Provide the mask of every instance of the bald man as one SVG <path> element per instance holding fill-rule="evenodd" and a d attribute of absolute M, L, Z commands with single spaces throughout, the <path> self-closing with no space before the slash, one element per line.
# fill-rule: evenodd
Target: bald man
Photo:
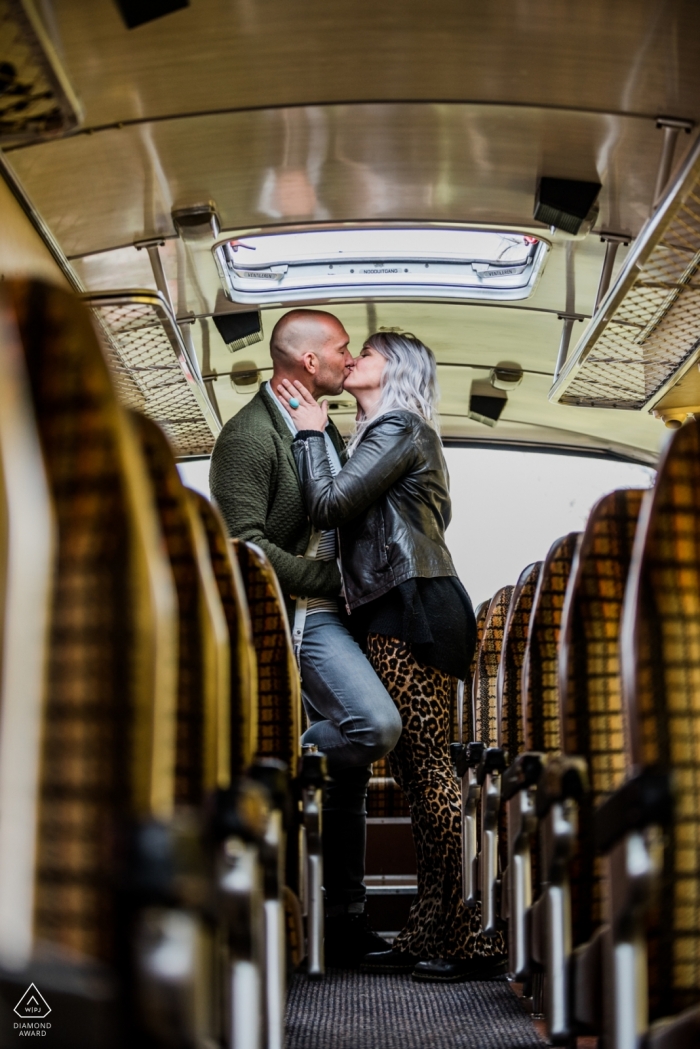
<path fill-rule="evenodd" d="M 326 959 L 328 966 L 355 967 L 367 953 L 390 949 L 388 944 L 369 929 L 365 914 L 366 795 L 371 763 L 393 750 L 401 731 L 401 721 L 393 701 L 344 624 L 339 605 L 341 586 L 335 531 L 315 532 L 310 526 L 291 449 L 297 427 L 275 392 L 283 378 L 301 381 L 315 398 L 339 395 L 352 364 L 347 333 L 336 317 L 318 310 L 293 310 L 280 319 L 271 333 L 272 377 L 240 412 L 225 424 L 212 454 L 210 480 L 212 495 L 223 514 L 231 535 L 257 544 L 266 552 L 278 576 L 285 597 L 302 678 L 303 699 L 310 726 L 301 738 L 326 754 L 332 779 L 325 793 L 323 834 L 326 907 Z M 327 454 L 334 473 L 341 469 L 345 443 L 331 420 L 325 432 Z"/>

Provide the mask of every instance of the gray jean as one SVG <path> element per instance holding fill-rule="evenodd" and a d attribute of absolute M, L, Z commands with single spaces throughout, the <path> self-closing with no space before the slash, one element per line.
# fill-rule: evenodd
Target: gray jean
<path fill-rule="evenodd" d="M 302 736 L 302 743 L 316 745 L 327 757 L 331 781 L 325 790 L 323 836 L 324 873 L 328 914 L 363 911 L 365 897 L 364 876 L 366 840 L 366 797 L 371 763 L 394 749 L 401 732 L 401 720 L 396 706 L 358 645 L 335 613 L 321 612 L 307 617 L 300 655 L 303 700 L 310 726 Z"/>

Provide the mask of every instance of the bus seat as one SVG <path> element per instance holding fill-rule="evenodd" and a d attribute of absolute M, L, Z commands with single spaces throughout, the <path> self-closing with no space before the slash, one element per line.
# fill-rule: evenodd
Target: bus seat
<path fill-rule="evenodd" d="M 0 298 L 0 966 L 18 970 L 28 966 L 32 953 L 34 876 L 39 807 L 38 786 L 41 732 L 48 653 L 48 633 L 55 559 L 55 517 L 43 460 L 19 335 L 11 305 L 4 297 Z"/>
<path fill-rule="evenodd" d="M 627 1031 L 625 1045 L 667 1047 L 693 1044 L 693 1020 L 697 1032 L 700 1009 L 700 793 L 697 770 L 700 765 L 700 424 L 694 419 L 675 432 L 662 457 L 654 489 L 646 496 L 637 531 L 622 621 L 621 654 L 624 724 L 630 735 L 631 762 L 626 783 L 595 813 L 598 842 L 607 859 L 608 916 L 612 931 L 606 956 L 606 987 L 609 991 L 605 1039 L 616 1049 Z M 622 965 L 632 957 L 635 965 Z M 647 1034 L 649 1020 L 656 1022 Z"/>
<path fill-rule="evenodd" d="M 373 763 L 372 768 L 372 775 L 369 782 L 367 800 L 367 814 L 368 818 L 394 819 L 410 817 L 410 811 L 406 797 L 400 789 L 391 775 L 388 758 L 384 757 Z"/>
<path fill-rule="evenodd" d="M 6 920 L 9 901 L 0 899 L 0 954 L 4 963 L 1 993 L 15 1002 L 19 985 L 35 979 L 51 997 L 55 1045 L 77 1049 L 133 1042 L 146 1023 L 137 1006 L 131 964 L 134 926 L 149 907 L 165 912 L 174 887 L 167 871 L 151 878 L 147 899 L 139 875 L 157 875 L 137 849 L 136 862 L 128 866 L 123 843 L 166 835 L 173 808 L 176 621 L 176 600 L 171 572 L 164 554 L 144 466 L 116 397 L 87 312 L 73 296 L 51 285 L 27 281 L 5 283 L 2 312 L 15 315 L 54 513 L 56 544 L 37 794 L 40 800 L 33 875 L 32 959 L 28 967 L 6 965 L 18 929 Z M 171 1016 L 177 1025 L 193 1037 L 204 1034 L 193 1011 L 194 958 L 191 954 Z"/>
<path fill-rule="evenodd" d="M 284 1039 L 284 1012 L 286 993 L 286 948 L 287 923 L 285 909 L 284 872 L 287 834 L 289 827 L 290 788 L 288 767 L 274 758 L 263 758 L 253 765 L 257 741 L 257 666 L 250 619 L 242 576 L 222 518 L 213 504 L 200 493 L 191 492 L 206 532 L 211 560 L 228 624 L 231 658 L 231 775 L 236 778 L 246 773 L 265 788 L 269 797 L 271 811 L 262 851 L 264 902 L 264 918 L 266 1049 L 281 1049 Z M 296 927 L 292 923 L 293 940 L 297 940 Z"/>
<path fill-rule="evenodd" d="M 212 502 L 199 493 L 192 492 L 206 534 L 212 566 L 228 627 L 231 658 L 231 776 L 240 776 L 252 763 L 257 747 L 257 722 L 258 708 L 257 685 L 257 665 L 250 618 L 242 576 L 222 518 Z"/>
<path fill-rule="evenodd" d="M 534 815 L 534 788 L 542 766 L 536 756 L 524 754 L 524 734 L 522 693 L 522 666 L 526 649 L 529 624 L 542 562 L 534 562 L 521 572 L 513 592 L 506 621 L 497 678 L 498 746 L 507 753 L 512 763 L 504 775 L 502 787 L 501 863 L 504 871 L 502 881 L 502 916 L 508 920 L 509 966 L 517 978 L 524 979 L 527 973 L 529 958 L 527 939 L 526 915 L 532 902 L 531 838 L 535 828 Z"/>
<path fill-rule="evenodd" d="M 461 802 L 462 858 L 462 896 L 466 907 L 476 907 L 478 900 L 478 802 L 480 790 L 476 780 L 476 770 L 483 756 L 483 745 L 474 738 L 475 728 L 472 687 L 475 676 L 478 656 L 486 622 L 490 601 L 484 601 L 476 608 L 476 643 L 468 678 L 456 691 L 456 721 L 457 741 L 451 744 L 451 755 L 455 776 L 460 782 Z"/>
<path fill-rule="evenodd" d="M 190 868 L 186 873 L 208 883 L 210 869 L 216 869 L 216 880 L 199 903 L 203 914 L 212 890 L 217 896 L 216 918 L 224 940 L 223 951 L 216 935 L 207 938 L 199 971 L 210 994 L 220 981 L 211 977 L 222 954 L 225 959 L 223 977 L 228 990 L 223 996 L 223 1017 L 216 1015 L 222 1001 L 209 1001 L 213 1037 L 222 1028 L 232 1046 L 244 1045 L 247 1037 L 260 1038 L 264 1027 L 263 998 L 265 988 L 261 854 L 268 821 L 267 802 L 258 786 L 239 780 L 232 784 L 231 667 L 229 628 L 210 554 L 210 547 L 197 496 L 182 485 L 168 440 L 156 423 L 144 416 L 133 412 L 130 417 L 148 466 L 165 543 L 177 589 L 179 617 L 177 735 L 175 800 L 182 827 L 189 827 Z M 203 845 L 213 831 L 214 853 L 209 857 Z"/>
<path fill-rule="evenodd" d="M 287 886 L 300 897 L 303 915 L 307 918 L 307 969 L 310 976 L 320 976 L 324 973 L 323 946 L 322 858 L 320 834 L 319 771 L 316 754 L 300 755 L 301 716 L 301 686 L 282 594 L 277 577 L 264 552 L 254 544 L 234 539 L 233 544 L 245 586 L 258 665 L 258 731 L 257 754 L 259 758 L 270 757 L 282 761 L 297 779 L 297 786 L 301 795 L 302 820 L 298 833 L 289 833 L 285 878 Z"/>
<path fill-rule="evenodd" d="M 283 761 L 295 776 L 298 771 L 301 729 L 301 687 L 283 598 L 276 575 L 264 552 L 253 544 L 234 539 L 233 546 L 245 586 L 257 663 L 258 689 L 258 735 L 255 754 Z"/>
<path fill-rule="evenodd" d="M 474 738 L 484 745 L 483 757 L 476 771 L 476 781 L 480 791 L 480 849 L 478 861 L 478 871 L 481 906 L 481 929 L 484 936 L 495 936 L 498 931 L 498 907 L 497 902 L 499 849 L 498 840 L 501 788 L 501 778 L 506 766 L 506 755 L 498 744 L 497 678 L 507 617 L 514 590 L 514 586 L 505 586 L 495 594 L 488 607 L 476 660 L 472 691 Z"/>
<path fill-rule="evenodd" d="M 524 726 L 522 716 L 522 666 L 526 650 L 529 624 L 539 577 L 543 562 L 536 562 L 527 566 L 521 573 L 515 586 L 507 616 L 497 679 L 498 730 L 497 745 L 506 751 L 512 759 L 522 752 L 525 746 Z"/>
<path fill-rule="evenodd" d="M 562 745 L 561 736 L 557 668 L 558 648 L 563 607 L 574 555 L 580 538 L 580 533 L 570 533 L 554 543 L 548 553 L 539 577 L 533 610 L 530 618 L 527 646 L 522 669 L 522 695 L 524 706 L 523 718 L 527 750 L 549 753 L 559 753 Z"/>
<path fill-rule="evenodd" d="M 569 996 L 567 924 L 562 918 L 569 906 L 568 861 L 575 840 L 577 804 L 586 786 L 586 769 L 583 760 L 562 755 L 563 736 L 558 690 L 558 654 L 562 615 L 574 557 L 580 541 L 580 533 L 571 533 L 554 542 L 547 555 L 538 582 L 522 673 L 523 717 L 527 750 L 532 754 L 544 755 L 535 793 L 535 813 L 537 820 L 539 847 L 534 872 L 538 892 L 529 913 L 531 958 L 544 972 L 544 1009 L 548 1038 L 554 1044 L 562 1044 L 569 1039 Z"/>
<path fill-rule="evenodd" d="M 146 460 L 154 491 L 164 539 L 177 589 L 179 617 L 177 731 L 177 750 L 175 800 L 178 806 L 199 806 L 218 789 L 225 790 L 230 784 L 230 733 L 228 726 L 230 695 L 230 660 L 228 646 L 228 627 L 211 564 L 207 539 L 192 497 L 181 482 L 168 440 L 155 422 L 135 412 L 131 418 Z"/>
<path fill-rule="evenodd" d="M 562 622 L 559 661 L 559 690 L 564 733 L 563 752 L 582 757 L 587 763 L 590 789 L 579 804 L 575 851 L 570 868 L 571 904 L 571 946 L 574 951 L 572 1019 L 585 1030 L 598 1030 L 601 1021 L 599 1006 L 602 996 L 600 961 L 600 935 L 594 935 L 603 921 L 604 864 L 595 851 L 592 819 L 594 807 L 603 803 L 623 782 L 630 758 L 625 752 L 619 658 L 618 653 L 622 610 L 636 528 L 644 493 L 639 488 L 612 492 L 601 499 L 592 510 L 573 566 Z"/>
<path fill-rule="evenodd" d="M 491 598 L 479 604 L 475 610 L 476 630 L 476 637 L 475 648 L 470 667 L 469 678 L 465 683 L 465 713 L 469 711 L 470 716 L 473 717 L 473 684 L 477 669 L 478 658 L 491 602 Z M 475 738 L 475 727 L 472 719 L 469 724 L 466 720 L 463 726 L 463 739 L 470 740 Z"/>
<path fill-rule="evenodd" d="M 472 694 L 474 729 L 474 738 L 483 741 L 487 747 L 498 747 L 497 698 L 497 679 L 505 633 L 505 627 L 515 587 L 507 586 L 500 589 L 489 602 L 475 660 Z"/>

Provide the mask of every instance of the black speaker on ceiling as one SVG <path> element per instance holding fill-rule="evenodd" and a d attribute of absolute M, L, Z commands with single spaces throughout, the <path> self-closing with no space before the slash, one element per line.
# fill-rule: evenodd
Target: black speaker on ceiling
<path fill-rule="evenodd" d="M 546 224 L 571 234 L 576 235 L 593 208 L 602 187 L 600 183 L 577 180 L 543 177 L 538 182 L 535 203 L 534 218 Z"/>
<path fill-rule="evenodd" d="M 493 387 L 489 381 L 481 380 L 474 380 L 471 384 L 468 417 L 487 426 L 495 427 L 507 403 L 508 398 L 505 391 Z"/>
<path fill-rule="evenodd" d="M 223 340 L 232 352 L 261 341 L 263 337 L 262 321 L 260 311 L 252 311 L 214 315 L 212 319 Z"/>
<path fill-rule="evenodd" d="M 128 29 L 132 29 L 144 24 L 188 7 L 190 0 L 115 0 Z"/>

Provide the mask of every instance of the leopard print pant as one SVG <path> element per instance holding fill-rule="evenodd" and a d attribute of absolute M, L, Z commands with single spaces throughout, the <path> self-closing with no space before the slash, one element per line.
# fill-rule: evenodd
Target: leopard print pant
<path fill-rule="evenodd" d="M 451 678 L 441 671 L 418 663 L 413 657 L 409 645 L 396 639 L 370 634 L 367 645 L 368 658 L 396 704 L 402 718 L 403 730 L 397 746 L 389 756 L 391 773 L 409 801 L 413 836 L 417 859 L 418 891 L 406 925 L 394 942 L 394 947 L 423 959 L 443 958 L 459 960 L 504 955 L 505 949 L 502 934 L 487 939 L 480 934 L 480 906 L 467 909 L 461 899 L 461 802 L 459 789 L 452 770 L 449 747 L 451 733 L 450 716 Z"/>

